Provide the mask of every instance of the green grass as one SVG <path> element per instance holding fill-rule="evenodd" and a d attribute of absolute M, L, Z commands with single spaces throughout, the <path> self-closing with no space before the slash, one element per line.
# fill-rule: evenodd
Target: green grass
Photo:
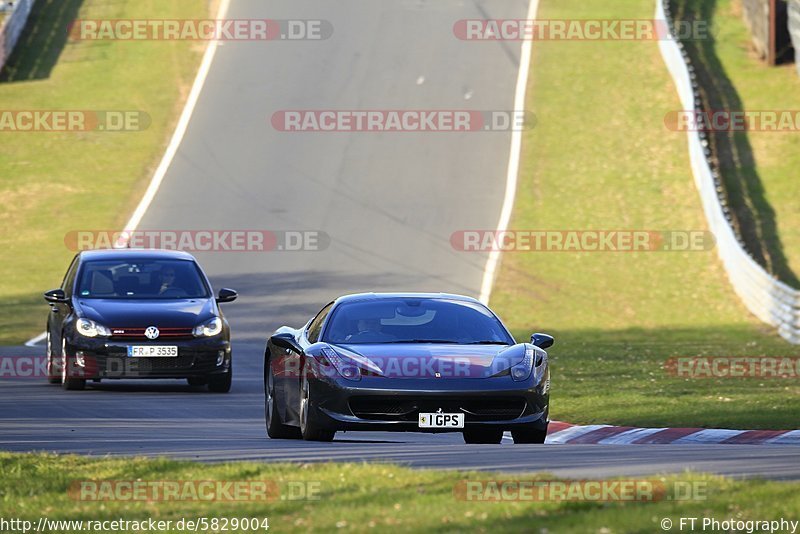
<path fill-rule="evenodd" d="M 797 355 L 800 349 L 784 342 L 772 329 L 753 318 L 734 295 L 715 252 L 514 252 L 504 254 L 491 303 L 521 340 L 537 330 L 556 335 L 552 356 L 551 418 L 579 423 L 784 429 L 797 427 L 797 415 L 800 411 L 800 379 L 737 379 L 691 380 L 669 377 L 662 367 L 670 356 Z M 690 169 L 685 134 L 666 130 L 663 119 L 668 112 L 681 108 L 673 85 L 654 42 L 577 42 L 549 41 L 534 43 L 527 107 L 537 114 L 538 126 L 524 135 L 521 173 L 511 228 L 543 230 L 620 229 L 671 230 L 707 230 Z M 545 19 L 600 18 L 652 18 L 652 0 L 610 0 L 605 2 L 543 1 L 538 16 Z"/>
<path fill-rule="evenodd" d="M 409 469 L 387 464 L 304 464 L 300 465 L 249 463 L 204 464 L 156 459 L 94 459 L 70 456 L 0 454 L 0 468 L 4 474 L 0 486 L 0 518 L 22 518 L 36 523 L 39 518 L 80 520 L 149 519 L 178 521 L 182 518 L 268 517 L 271 532 L 304 530 L 355 531 L 450 532 L 462 531 L 501 532 L 657 532 L 664 517 L 677 522 L 679 517 L 713 517 L 718 519 L 767 520 L 783 517 L 789 519 L 800 516 L 800 482 L 736 481 L 714 476 L 694 474 L 648 478 L 671 489 L 675 482 L 693 484 L 699 489 L 696 499 L 643 502 L 479 502 L 457 498 L 454 489 L 463 480 L 513 480 L 554 479 L 546 475 L 527 476 Z M 202 502 L 184 500 L 168 502 L 79 501 L 67 494 L 72 480 L 178 481 L 197 480 L 251 481 L 273 481 L 282 496 L 289 496 L 288 487 L 314 487 L 314 500 L 276 499 L 269 502 Z"/>
<path fill-rule="evenodd" d="M 95 132 L 73 133 L 0 133 L 0 250 L 0 345 L 17 344 L 43 331 L 47 310 L 40 293 L 59 285 L 73 253 L 64 244 L 64 235 L 71 230 L 110 230 L 122 226 L 140 198 L 170 136 L 195 73 L 204 44 L 185 42 L 66 42 L 66 26 L 73 18 L 201 18 L 208 15 L 206 0 L 167 2 L 160 0 L 38 0 L 28 26 L 0 79 L 0 101 L 4 110 L 139 110 L 148 113 L 153 123 L 145 131 L 118 133 Z"/>

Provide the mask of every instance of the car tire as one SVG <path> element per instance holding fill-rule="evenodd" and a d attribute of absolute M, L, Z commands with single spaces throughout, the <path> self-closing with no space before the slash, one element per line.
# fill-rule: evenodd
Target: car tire
<path fill-rule="evenodd" d="M 274 376 L 269 361 L 267 361 L 268 371 L 268 375 L 265 384 L 265 419 L 267 436 L 272 439 L 300 439 L 302 436 L 299 428 L 286 425 L 280 422 L 280 418 L 278 410 L 277 402 L 274 395 Z"/>
<path fill-rule="evenodd" d="M 227 393 L 230 391 L 232 384 L 232 363 L 231 365 L 226 373 L 218 375 L 210 375 L 208 381 L 208 388 L 210 392 L 217 393 Z"/>
<path fill-rule="evenodd" d="M 303 440 L 312 441 L 329 442 L 333 440 L 336 432 L 332 430 L 321 428 L 316 413 L 316 409 L 311 398 L 309 382 L 306 374 L 304 374 L 301 387 L 300 416 L 300 429 Z"/>
<path fill-rule="evenodd" d="M 51 384 L 61 384 L 61 373 L 53 354 L 51 336 L 48 325 L 46 340 L 46 367 L 47 381 Z"/>
<path fill-rule="evenodd" d="M 465 428 L 463 432 L 463 438 L 466 444 L 497 444 L 501 443 L 503 435 L 503 429 L 485 428 Z"/>
<path fill-rule="evenodd" d="M 81 390 L 85 389 L 86 381 L 84 378 L 78 378 L 69 376 L 70 362 L 65 340 L 62 333 L 61 362 L 61 382 L 63 390 Z"/>
<path fill-rule="evenodd" d="M 520 429 L 512 430 L 511 433 L 515 444 L 544 444 L 547 434 L 547 429 L 531 428 Z"/>
<path fill-rule="evenodd" d="M 209 378 L 205 376 L 194 376 L 187 378 L 187 382 L 189 386 L 205 386 L 209 384 Z"/>

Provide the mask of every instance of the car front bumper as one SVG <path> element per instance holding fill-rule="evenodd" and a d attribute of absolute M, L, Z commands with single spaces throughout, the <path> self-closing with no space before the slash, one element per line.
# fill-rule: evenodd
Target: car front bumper
<path fill-rule="evenodd" d="M 68 343 L 68 349 L 70 371 L 77 376 L 88 379 L 126 379 L 179 378 L 202 377 L 229 372 L 231 368 L 232 355 L 229 341 L 223 338 L 170 340 L 161 342 L 150 342 L 88 338 L 81 337 Z M 128 357 L 128 345 L 161 345 L 178 346 L 178 357 Z"/>
<path fill-rule="evenodd" d="M 546 430 L 548 423 L 549 393 L 548 389 L 549 379 L 548 375 L 538 384 L 515 382 L 508 376 L 478 379 L 396 379 L 377 377 L 364 377 L 355 383 L 338 377 L 309 377 L 310 397 L 319 423 L 328 429 L 343 430 L 409 431 L 418 432 L 454 432 L 462 429 L 419 427 L 419 413 L 464 413 L 465 428 L 492 427 L 507 430 L 522 427 Z"/>

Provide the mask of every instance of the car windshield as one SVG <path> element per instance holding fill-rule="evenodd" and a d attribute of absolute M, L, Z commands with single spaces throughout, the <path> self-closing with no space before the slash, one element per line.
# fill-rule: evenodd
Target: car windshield
<path fill-rule="evenodd" d="M 324 332 L 323 340 L 330 343 L 345 344 L 402 343 L 506 344 L 513 344 L 513 340 L 498 319 L 483 305 L 473 302 L 434 298 L 386 298 L 384 299 L 341 303 L 335 309 Z"/>
<path fill-rule="evenodd" d="M 209 291 L 197 265 L 190 260 L 148 259 L 130 259 L 126 260 L 103 260 L 89 261 L 82 266 L 75 294 L 81 298 L 124 299 L 169 299 L 208 298 Z"/>

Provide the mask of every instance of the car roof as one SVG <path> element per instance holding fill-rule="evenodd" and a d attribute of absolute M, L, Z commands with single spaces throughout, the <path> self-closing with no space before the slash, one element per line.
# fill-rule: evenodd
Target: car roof
<path fill-rule="evenodd" d="M 407 292 L 387 292 L 379 293 L 371 292 L 369 293 L 360 293 L 344 295 L 336 299 L 337 304 L 349 302 L 387 299 L 400 298 L 417 298 L 440 299 L 454 300 L 475 303 L 480 303 L 477 299 L 462 295 L 443 293 Z"/>
<path fill-rule="evenodd" d="M 117 249 L 102 249 L 81 251 L 79 254 L 82 260 L 109 260 L 132 259 L 142 260 L 143 259 L 161 259 L 184 260 L 196 261 L 192 255 L 182 251 L 159 249 L 138 249 L 121 248 Z"/>

